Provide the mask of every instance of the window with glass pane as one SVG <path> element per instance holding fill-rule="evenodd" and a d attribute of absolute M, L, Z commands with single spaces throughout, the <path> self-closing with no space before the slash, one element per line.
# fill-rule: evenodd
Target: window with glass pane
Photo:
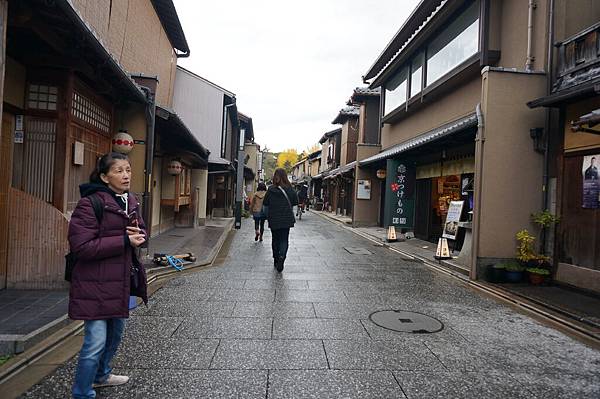
<path fill-rule="evenodd" d="M 422 71 L 424 54 L 420 52 L 413 60 L 411 64 L 411 79 L 410 94 L 410 98 L 417 94 L 421 91 L 422 81 Z"/>
<path fill-rule="evenodd" d="M 385 113 L 386 115 L 406 102 L 407 80 L 408 68 L 404 67 L 397 72 L 395 76 L 386 83 L 385 88 Z"/>
<path fill-rule="evenodd" d="M 27 103 L 27 107 L 30 109 L 48 110 L 55 111 L 57 108 L 57 101 L 58 87 L 52 86 L 31 84 L 28 86 Z"/>
<path fill-rule="evenodd" d="M 431 84 L 473 55 L 477 53 L 479 42 L 479 25 L 478 20 L 479 12 L 476 1 L 474 3 L 457 18 L 429 44 L 428 48 L 427 73 L 426 85 Z"/>

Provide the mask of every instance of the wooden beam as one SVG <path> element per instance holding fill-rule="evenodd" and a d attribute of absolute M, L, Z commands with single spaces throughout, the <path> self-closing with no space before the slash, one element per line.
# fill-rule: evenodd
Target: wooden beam
<path fill-rule="evenodd" d="M 12 178 L 11 174 L 7 173 L 0 173 L 0 289 L 6 288 L 7 279 L 8 245 L 8 219 L 9 215 L 8 198 L 8 192 Z M 0 0 L 0 100 L 0 118 L 3 114 L 4 83 L 5 77 L 6 51 L 6 39 L 8 8 L 8 0 Z M 0 143 L 7 143 L 12 144 L 12 135 L 10 131 L 3 131 L 4 121 L 3 117 L 0 126 Z M 7 158 L 5 153 L 7 149 L 5 145 L 0 145 L 0 159 L 3 162 L 12 161 L 12 157 Z M 12 153 L 12 145 L 10 145 L 9 153 Z"/>

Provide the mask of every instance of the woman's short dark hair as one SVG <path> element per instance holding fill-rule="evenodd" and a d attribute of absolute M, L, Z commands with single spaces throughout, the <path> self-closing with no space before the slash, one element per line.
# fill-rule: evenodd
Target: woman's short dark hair
<path fill-rule="evenodd" d="M 266 184 L 264 182 L 260 182 L 257 187 L 257 191 L 266 191 L 267 189 Z"/>
<path fill-rule="evenodd" d="M 273 185 L 278 186 L 291 187 L 291 183 L 289 181 L 287 176 L 287 172 L 282 168 L 277 168 L 274 173 L 273 178 Z"/>
<path fill-rule="evenodd" d="M 118 160 L 124 160 L 129 161 L 129 158 L 125 155 L 120 153 L 114 152 L 109 153 L 105 154 L 99 158 L 96 164 L 96 168 L 94 170 L 91 174 L 89 179 L 91 183 L 107 184 L 100 178 L 101 174 L 107 174 L 114 163 Z"/>

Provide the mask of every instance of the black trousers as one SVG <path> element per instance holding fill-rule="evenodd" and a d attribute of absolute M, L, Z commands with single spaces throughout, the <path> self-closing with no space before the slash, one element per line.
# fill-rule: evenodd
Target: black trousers
<path fill-rule="evenodd" d="M 255 226 L 255 230 L 259 230 L 261 236 L 262 234 L 263 236 L 264 230 L 265 218 L 254 218 Z"/>
<path fill-rule="evenodd" d="M 285 228 L 283 229 L 279 229 L 271 230 L 272 236 L 272 244 L 273 256 L 275 259 L 280 258 L 286 258 L 287 253 L 289 244 L 289 234 L 290 228 Z"/>

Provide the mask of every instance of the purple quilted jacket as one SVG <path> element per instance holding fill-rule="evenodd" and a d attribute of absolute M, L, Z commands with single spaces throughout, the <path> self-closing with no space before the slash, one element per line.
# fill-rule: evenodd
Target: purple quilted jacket
<path fill-rule="evenodd" d="M 132 247 L 125 241 L 126 228 L 129 222 L 128 215 L 119 205 L 111 194 L 105 191 L 95 191 L 104 204 L 102 221 L 98 223 L 89 197 L 81 198 L 73 212 L 69 227 L 68 237 L 71 251 L 77 255 L 77 262 L 73 271 L 70 289 L 69 315 L 72 320 L 94 320 L 114 318 L 126 318 L 129 314 L 129 294 L 139 296 L 147 303 L 146 286 L 146 276 L 142 265 L 140 265 L 140 288 L 135 292 L 130 292 L 130 283 L 131 267 L 133 262 L 139 263 Z M 129 194 L 128 207 L 129 212 L 136 211 L 140 228 L 145 231 L 145 226 L 139 211 L 139 203 L 133 194 Z"/>

